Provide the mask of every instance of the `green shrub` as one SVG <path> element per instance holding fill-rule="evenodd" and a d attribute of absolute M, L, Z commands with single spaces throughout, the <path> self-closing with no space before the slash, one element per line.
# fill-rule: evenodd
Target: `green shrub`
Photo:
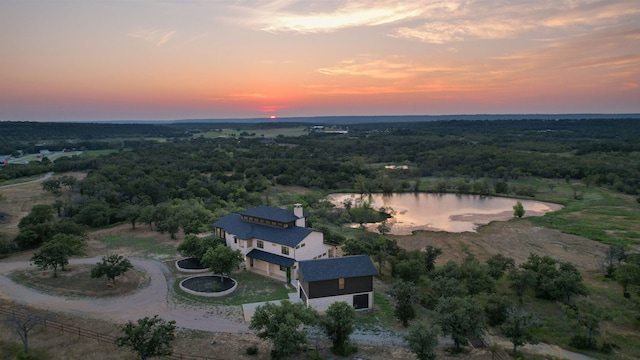
<path fill-rule="evenodd" d="M 612 353 L 614 349 L 618 349 L 620 348 L 617 344 L 613 343 L 603 342 L 601 346 L 600 347 L 599 351 L 605 354 L 610 354 Z"/>
<path fill-rule="evenodd" d="M 584 350 L 590 349 L 592 350 L 596 350 L 598 349 L 597 342 L 595 339 L 587 337 L 587 336 L 580 335 L 576 335 L 571 338 L 569 345 L 577 349 Z"/>
<path fill-rule="evenodd" d="M 257 345 L 254 344 L 248 347 L 247 347 L 246 351 L 247 355 L 256 355 L 258 353 L 258 349 Z"/>
<path fill-rule="evenodd" d="M 344 356 L 348 356 L 354 353 L 356 353 L 358 349 L 357 346 L 353 345 L 348 342 L 344 342 L 341 346 L 335 346 L 331 348 L 332 353 L 337 355 Z"/>

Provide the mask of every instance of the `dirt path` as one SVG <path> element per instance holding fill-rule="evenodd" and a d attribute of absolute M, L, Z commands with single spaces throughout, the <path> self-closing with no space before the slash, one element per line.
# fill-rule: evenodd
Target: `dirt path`
<path fill-rule="evenodd" d="M 249 332 L 247 324 L 242 321 L 239 307 L 208 306 L 180 304 L 171 300 L 168 289 L 172 288 L 167 276 L 169 271 L 164 264 L 153 260 L 133 259 L 129 259 L 135 267 L 145 272 L 150 278 L 150 285 L 130 295 L 114 298 L 105 299 L 89 298 L 67 298 L 50 295 L 14 283 L 8 276 L 9 272 L 30 267 L 29 261 L 6 261 L 0 262 L 0 296 L 22 304 L 38 308 L 65 312 L 85 317 L 94 317 L 118 323 L 122 323 L 146 316 L 152 316 L 157 314 L 165 320 L 175 320 L 177 326 L 187 329 L 232 333 Z M 94 258 L 72 259 L 69 265 L 84 264 L 94 264 L 100 261 L 99 257 Z"/>
<path fill-rule="evenodd" d="M 4 185 L 0 186 L 0 189 L 8 188 L 26 185 L 41 182 L 52 177 L 54 173 L 52 172 L 48 172 L 48 173 L 41 178 L 40 178 L 26 182 Z"/>

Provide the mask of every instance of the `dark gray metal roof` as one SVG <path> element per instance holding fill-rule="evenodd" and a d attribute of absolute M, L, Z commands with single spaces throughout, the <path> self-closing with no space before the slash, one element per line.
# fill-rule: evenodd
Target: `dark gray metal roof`
<path fill-rule="evenodd" d="M 289 267 L 293 265 L 295 261 L 294 259 L 285 257 L 280 255 L 270 253 L 256 249 L 252 249 L 246 256 L 252 258 L 264 261 L 281 266 Z"/>
<path fill-rule="evenodd" d="M 249 209 L 239 213 L 242 215 L 250 216 L 281 222 L 286 223 L 297 220 L 299 218 L 294 215 L 292 211 L 275 207 L 265 206 L 261 206 L 255 208 Z"/>
<path fill-rule="evenodd" d="M 311 260 L 299 261 L 299 268 L 303 276 L 305 282 L 310 282 L 344 278 L 349 278 L 367 276 L 374 276 L 378 274 L 377 270 L 368 256 L 364 255 L 349 256 Z"/>
<path fill-rule="evenodd" d="M 212 225 L 221 228 L 230 234 L 236 235 L 240 239 L 246 240 L 254 238 L 263 240 L 290 247 L 294 247 L 304 240 L 313 230 L 308 228 L 293 226 L 286 228 L 280 228 L 241 220 L 240 214 L 228 214 Z"/>

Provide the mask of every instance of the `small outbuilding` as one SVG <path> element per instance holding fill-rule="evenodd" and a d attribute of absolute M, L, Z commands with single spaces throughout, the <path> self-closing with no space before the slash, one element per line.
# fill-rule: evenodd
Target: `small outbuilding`
<path fill-rule="evenodd" d="M 373 279 L 378 273 L 370 258 L 365 255 L 348 256 L 304 261 L 299 262 L 298 294 L 301 301 L 308 306 L 312 307 L 321 312 L 325 312 L 332 303 L 342 301 L 352 304 L 356 310 L 373 309 Z"/>

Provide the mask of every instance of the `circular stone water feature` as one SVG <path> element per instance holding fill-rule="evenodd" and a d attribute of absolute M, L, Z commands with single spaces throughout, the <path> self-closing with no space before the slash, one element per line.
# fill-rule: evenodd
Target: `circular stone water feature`
<path fill-rule="evenodd" d="M 179 284 L 180 289 L 192 295 L 207 297 L 219 297 L 227 295 L 233 292 L 237 287 L 237 280 L 227 277 L 221 277 L 218 275 L 196 275 L 183 280 Z"/>
<path fill-rule="evenodd" d="M 190 257 L 188 258 L 180 259 L 175 262 L 175 266 L 179 271 L 189 273 L 199 273 L 208 271 L 208 268 L 202 265 L 197 258 Z"/>

